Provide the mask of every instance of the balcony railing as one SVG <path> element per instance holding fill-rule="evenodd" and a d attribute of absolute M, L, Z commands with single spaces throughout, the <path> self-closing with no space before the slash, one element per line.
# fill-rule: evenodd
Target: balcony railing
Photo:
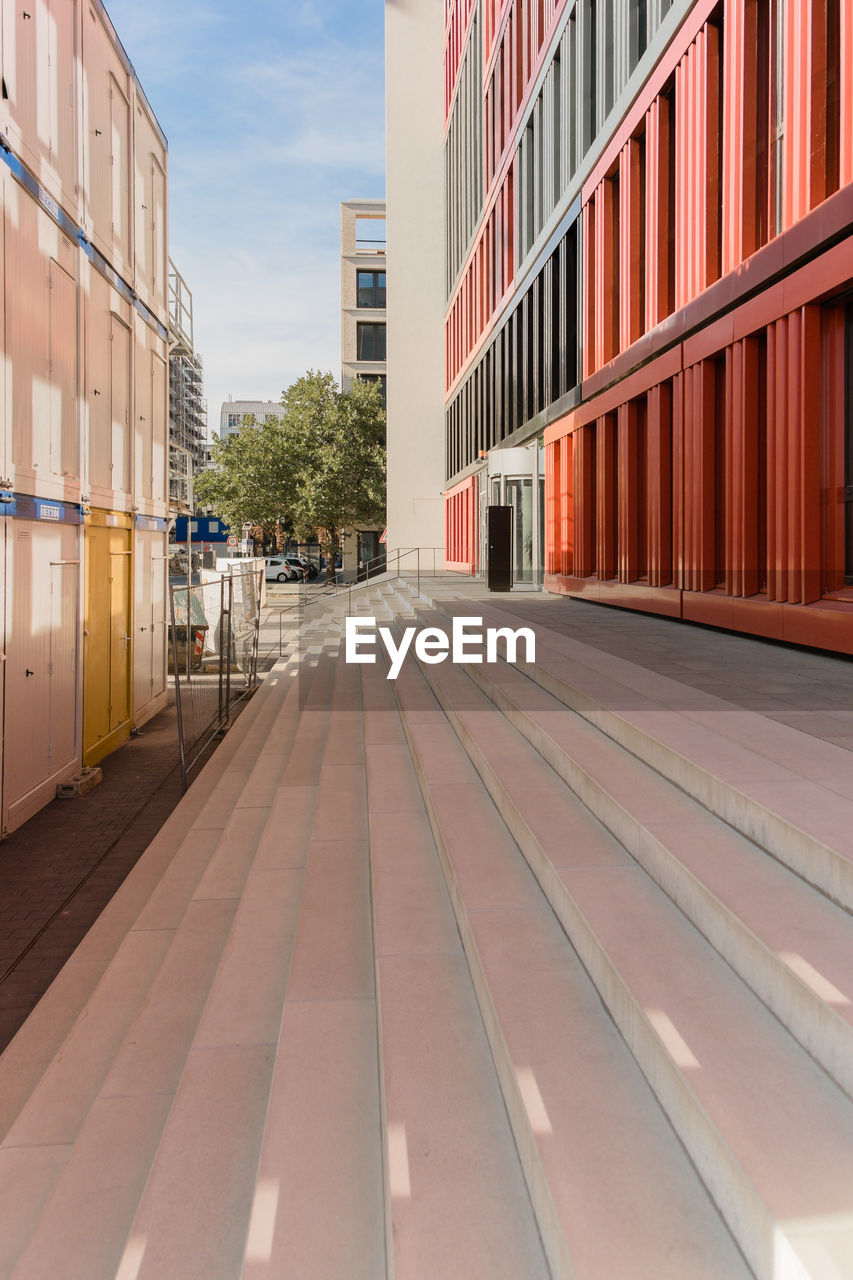
<path fill-rule="evenodd" d="M 379 240 L 356 239 L 356 252 L 360 254 L 385 254 L 386 250 L 386 243 L 385 239 Z"/>

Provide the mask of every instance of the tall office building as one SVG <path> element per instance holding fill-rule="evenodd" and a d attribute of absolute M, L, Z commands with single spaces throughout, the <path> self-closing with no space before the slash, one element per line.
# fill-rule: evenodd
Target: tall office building
<path fill-rule="evenodd" d="M 425 79 L 436 41 L 389 40 L 389 241 L 414 255 L 422 229 L 428 240 L 443 202 L 444 437 L 442 442 L 448 564 L 471 571 L 483 565 L 485 507 L 496 502 L 513 508 L 514 579 L 590 599 L 853 653 L 853 7 L 848 0 L 656 0 L 640 4 L 614 0 L 446 0 L 443 29 L 443 133 L 433 127 L 423 150 L 443 160 L 445 182 L 421 191 L 398 223 L 390 197 L 405 129 L 426 130 L 392 107 L 393 85 Z M 405 6 L 386 5 L 388 31 L 440 24 L 425 0 Z M 389 381 L 403 402 L 408 371 L 389 347 Z"/>

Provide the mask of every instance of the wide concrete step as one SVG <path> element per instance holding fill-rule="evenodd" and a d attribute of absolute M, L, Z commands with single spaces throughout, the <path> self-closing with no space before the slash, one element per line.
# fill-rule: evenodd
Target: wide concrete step
<path fill-rule="evenodd" d="M 663 1280 L 748 1277 L 751 1273 L 663 1111 L 626 1045 L 459 740 L 419 673 L 409 665 L 394 685 L 446 878 L 553 1275 L 588 1280 L 656 1276 Z M 581 810 L 568 826 L 578 863 L 622 867 L 627 860 L 615 841 Z"/>
<path fill-rule="evenodd" d="M 528 677 L 739 831 L 847 909 L 853 911 L 853 787 L 850 780 L 850 753 L 842 748 L 606 653 L 537 624 L 536 663 L 523 666 Z M 489 601 L 454 600 L 452 593 L 422 581 L 421 594 L 444 616 L 482 614 L 486 625 L 518 627 L 524 623 L 519 615 Z"/>
<path fill-rule="evenodd" d="M 346 1275 L 361 1280 L 385 1276 L 385 1236 L 382 1145 L 363 730 L 358 672 L 338 661 L 327 740 L 319 782 L 318 802 L 305 861 L 305 883 L 262 1139 L 242 1271 L 226 1274 L 250 1277 L 312 1276 L 324 1280 Z"/>
<path fill-rule="evenodd" d="M 849 1095 L 853 1096 L 853 930 L 850 915 L 634 756 L 506 662 L 468 666 L 473 682 L 686 914 L 730 964 Z M 454 709 L 465 719 L 465 705 Z"/>
<path fill-rule="evenodd" d="M 538 754 L 458 668 L 447 664 L 425 668 L 428 680 L 615 1021 L 757 1276 L 778 1277 L 780 1264 L 819 1280 L 853 1272 L 853 1105 L 726 964 L 676 906 L 592 816 Z M 808 1168 L 807 1180 L 791 1172 Z"/>
<path fill-rule="evenodd" d="M 376 982 L 380 1013 L 380 1055 L 386 1159 L 389 1273 L 399 1280 L 520 1280 L 545 1280 L 550 1275 L 450 901 L 443 880 L 438 855 L 391 688 L 375 667 L 362 671 L 375 938 Z"/>
<path fill-rule="evenodd" d="M 283 805 L 282 792 L 298 795 L 305 808 L 312 803 L 300 778 L 288 773 L 292 748 L 298 755 L 292 768 L 304 771 L 306 718 L 300 716 L 296 682 L 271 685 L 269 714 L 259 712 L 232 755 L 232 767 L 243 756 L 242 787 L 223 808 L 224 825 L 218 825 L 219 792 L 214 790 L 55 1056 L 9 1130 L 0 1152 L 5 1200 L 15 1227 L 1 1236 L 0 1276 L 44 1276 L 50 1260 L 66 1252 L 77 1274 L 94 1279 L 116 1275 L 139 1203 L 174 1115 L 177 1096 L 195 1092 L 185 1081 L 201 1059 L 195 1050 L 225 1039 L 236 1023 L 238 1040 L 276 1022 L 275 997 L 270 975 L 286 974 L 286 965 L 272 966 L 261 982 L 252 982 L 252 967 L 264 954 L 257 941 L 269 927 L 277 960 L 288 945 L 287 920 L 292 919 L 301 884 L 298 875 L 282 876 L 263 862 Z M 223 1073 L 258 1065 L 258 1053 L 222 1055 Z M 97 1231 L 93 1231 L 86 1205 L 99 1204 Z"/>

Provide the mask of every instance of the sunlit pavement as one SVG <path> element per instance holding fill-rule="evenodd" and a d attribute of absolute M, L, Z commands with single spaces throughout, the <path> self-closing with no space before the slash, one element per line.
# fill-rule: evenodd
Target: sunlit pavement
<path fill-rule="evenodd" d="M 381 665 L 353 667 L 340 660 L 341 618 L 329 617 L 280 660 L 0 1060 L 0 1171 L 6 1223 L 0 1237 L 0 1275 L 175 1280 L 268 1276 L 515 1280 L 541 1276 L 702 1278 L 853 1274 L 853 1026 L 851 663 L 656 619 L 531 594 L 489 596 L 479 584 L 441 580 L 366 587 L 360 613 L 448 627 L 455 613 L 537 630 L 536 668 L 406 665 L 392 684 Z"/>

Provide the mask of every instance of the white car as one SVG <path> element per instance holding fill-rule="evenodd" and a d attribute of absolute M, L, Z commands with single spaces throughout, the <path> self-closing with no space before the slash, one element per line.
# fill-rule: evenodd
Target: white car
<path fill-rule="evenodd" d="M 276 581 L 282 583 L 295 580 L 301 580 L 301 571 L 297 574 L 296 570 L 289 562 L 290 558 L 282 556 L 270 556 L 265 558 L 265 581 Z"/>

